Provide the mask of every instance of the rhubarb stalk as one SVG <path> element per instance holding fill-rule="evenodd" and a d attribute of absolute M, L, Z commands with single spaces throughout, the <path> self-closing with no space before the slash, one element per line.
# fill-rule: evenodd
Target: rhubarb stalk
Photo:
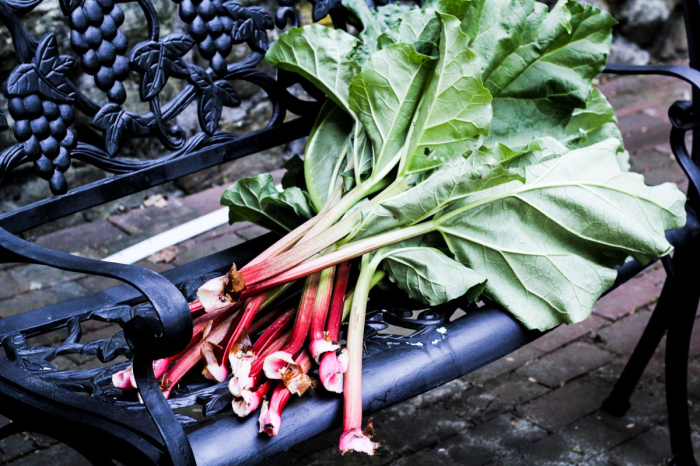
<path fill-rule="evenodd" d="M 320 276 L 319 272 L 308 276 L 305 282 L 301 297 L 290 340 L 281 351 L 278 351 L 266 357 L 264 363 L 263 367 L 265 375 L 270 379 L 281 379 L 283 371 L 288 370 L 287 366 L 295 365 L 293 357 L 301 349 L 308 334 L 309 328 L 313 314 L 314 304 Z"/>
<path fill-rule="evenodd" d="M 380 445 L 370 440 L 373 435 L 372 425 L 370 420 L 366 429 L 362 431 L 362 361 L 364 328 L 367 300 L 373 275 L 380 260 L 370 262 L 368 256 L 364 256 L 362 260 L 362 267 L 355 289 L 350 316 L 347 340 L 347 345 L 349 361 L 347 371 L 344 377 L 344 414 L 343 433 L 340 440 L 339 449 L 342 454 L 351 451 L 363 452 L 373 456 Z"/>
<path fill-rule="evenodd" d="M 327 324 L 324 338 L 337 346 L 349 276 L 351 269 L 351 262 L 347 261 L 338 265 Z M 348 359 L 346 350 L 342 349 L 339 355 L 335 350 L 326 352 L 322 356 L 319 371 L 321 382 L 326 389 L 332 392 L 341 393 L 343 386 L 343 375 L 347 368 Z"/>
<path fill-rule="evenodd" d="M 319 283 L 315 300 L 312 319 L 310 329 L 310 343 L 309 348 L 314 361 L 319 362 L 322 354 L 328 352 L 334 352 L 338 347 L 337 343 L 329 339 L 325 332 L 327 317 L 333 289 L 333 285 L 336 267 L 334 266 L 323 270 L 320 274 Z"/>
<path fill-rule="evenodd" d="M 280 382 L 275 389 L 269 401 L 265 400 L 261 409 L 259 420 L 259 433 L 265 432 L 270 436 L 277 436 L 281 425 L 281 414 L 292 394 L 285 385 L 284 383 Z M 310 370 L 312 362 L 310 355 L 306 351 L 302 351 L 295 361 L 296 366 L 305 374 Z"/>

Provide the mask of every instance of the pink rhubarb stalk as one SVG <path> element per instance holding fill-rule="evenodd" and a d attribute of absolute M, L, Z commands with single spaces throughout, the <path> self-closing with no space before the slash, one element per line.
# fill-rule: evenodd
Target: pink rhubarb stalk
<path fill-rule="evenodd" d="M 281 351 L 278 351 L 266 357 L 264 362 L 263 369 L 267 378 L 272 379 L 281 379 L 284 371 L 288 370 L 288 366 L 295 364 L 293 356 L 300 351 L 307 337 L 313 313 L 315 299 L 319 281 L 320 273 L 314 273 L 306 279 L 300 300 L 299 307 L 295 320 L 290 340 Z"/>
<path fill-rule="evenodd" d="M 245 417 L 257 409 L 260 405 L 263 399 L 274 387 L 274 381 L 268 380 L 261 385 L 248 390 L 244 390 L 239 396 L 234 397 L 232 403 L 232 407 L 235 414 L 240 417 Z"/>
<path fill-rule="evenodd" d="M 248 285 L 245 290 L 241 293 L 241 297 L 253 296 L 266 290 L 306 276 L 345 261 L 350 260 L 394 243 L 433 231 L 435 227 L 430 221 L 413 226 L 394 230 L 372 237 L 349 243 L 335 251 L 309 260 L 291 268 L 273 277 L 258 283 L 249 282 L 244 273 L 244 279 Z"/>
<path fill-rule="evenodd" d="M 288 327 L 290 327 L 296 313 L 296 308 L 291 308 L 283 314 L 258 338 L 253 346 L 253 350 L 254 358 L 245 360 L 245 362 L 233 360 L 231 362 L 232 367 L 237 366 L 229 383 L 229 388 L 232 394 L 236 396 L 240 395 L 243 389 L 247 389 L 255 385 L 256 380 L 253 380 L 252 367 L 255 362 L 260 361 L 258 365 L 262 369 L 263 352 L 266 355 L 272 353 L 266 350 L 284 333 L 288 331 Z M 280 350 L 286 341 L 286 337 L 280 345 L 276 346 L 275 351 Z"/>
<path fill-rule="evenodd" d="M 259 420 L 259 433 L 265 432 L 270 436 L 277 436 L 281 425 L 281 414 L 292 394 L 283 382 L 279 382 L 269 401 L 265 400 L 261 409 Z M 302 351 L 300 355 L 296 358 L 295 363 L 305 375 L 310 370 L 312 362 L 310 355 L 306 351 Z"/>
<path fill-rule="evenodd" d="M 264 376 L 263 369 L 264 360 L 269 355 L 279 350 L 285 346 L 291 334 L 291 331 L 287 331 L 275 340 L 269 343 L 269 345 L 258 353 L 256 353 L 258 356 L 247 373 L 242 372 L 233 376 L 229 382 L 228 388 L 234 397 L 240 396 L 244 396 L 245 392 L 252 390 L 261 383 Z"/>
<path fill-rule="evenodd" d="M 182 378 L 185 374 L 201 360 L 201 346 L 208 343 L 219 344 L 227 332 L 229 328 L 242 313 L 239 312 L 234 315 L 228 316 L 225 320 L 208 331 L 204 335 L 201 342 L 193 344 L 184 352 L 179 354 L 175 363 L 163 376 L 161 380 L 161 389 L 167 399 L 172 389 Z"/>
<path fill-rule="evenodd" d="M 363 336 L 367 301 L 373 275 L 377 265 L 373 260 L 371 264 L 366 255 L 362 261 L 362 269 L 355 288 L 348 327 L 347 345 L 349 360 L 347 371 L 344 377 L 344 425 L 339 447 L 341 453 L 352 451 L 363 452 L 369 455 L 373 455 L 380 444 L 371 441 L 373 433 L 371 418 L 366 429 L 362 431 L 362 368 Z"/>
<path fill-rule="evenodd" d="M 347 261 L 337 265 L 337 270 L 326 330 L 324 338 L 335 344 L 338 342 L 343 313 L 348 282 L 351 269 L 351 261 Z M 348 358 L 346 349 L 342 349 L 339 355 L 334 351 L 325 352 L 322 356 L 319 371 L 320 380 L 326 390 L 337 393 L 342 393 L 343 389 L 343 374 L 347 371 Z"/>
<path fill-rule="evenodd" d="M 328 352 L 333 352 L 340 347 L 334 342 L 328 338 L 325 332 L 327 316 L 332 294 L 335 271 L 336 267 L 330 267 L 321 271 L 314 306 L 312 319 L 310 329 L 310 343 L 309 348 L 314 361 L 319 362 L 322 354 Z"/>

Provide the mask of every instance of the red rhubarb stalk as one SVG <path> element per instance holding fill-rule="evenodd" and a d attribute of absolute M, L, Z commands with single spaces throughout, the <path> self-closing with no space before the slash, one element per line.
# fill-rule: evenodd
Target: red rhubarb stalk
<path fill-rule="evenodd" d="M 316 258 L 311 259 L 271 278 L 256 284 L 250 284 L 244 274 L 244 279 L 249 286 L 241 293 L 241 297 L 253 296 L 264 291 L 288 282 L 302 278 L 311 274 L 340 263 L 363 255 L 367 253 L 391 244 L 434 231 L 435 226 L 430 222 L 399 229 L 369 238 L 349 243 L 337 250 Z"/>
<path fill-rule="evenodd" d="M 234 397 L 232 403 L 232 407 L 235 414 L 240 417 L 245 417 L 257 409 L 260 405 L 263 399 L 274 387 L 274 382 L 270 380 L 266 380 L 262 385 L 253 388 L 249 390 L 245 390 L 238 396 Z"/>
<path fill-rule="evenodd" d="M 290 340 L 281 351 L 278 351 L 266 357 L 263 366 L 265 375 L 270 379 L 282 379 L 281 371 L 286 370 L 286 366 L 294 364 L 293 356 L 300 351 L 308 334 L 309 328 L 313 314 L 314 304 L 320 276 L 320 273 L 314 273 L 306 279 L 300 300 L 299 307 L 295 320 Z"/>
<path fill-rule="evenodd" d="M 340 440 L 339 448 L 341 453 L 352 451 L 363 452 L 371 455 L 375 455 L 375 449 L 381 445 L 371 441 L 371 438 L 374 434 L 370 418 L 366 429 L 362 431 L 362 364 L 363 340 L 366 306 L 372 278 L 378 264 L 374 261 L 370 262 L 366 255 L 362 261 L 362 269 L 357 281 L 352 304 L 348 330 L 347 345 L 349 360 L 347 371 L 344 377 L 344 418 L 343 433 Z"/>
<path fill-rule="evenodd" d="M 337 265 L 337 270 L 328 319 L 324 336 L 325 339 L 335 344 L 338 342 L 348 282 L 351 269 L 351 262 L 347 261 Z M 342 349 L 339 355 L 335 350 L 326 352 L 322 355 L 319 371 L 321 382 L 326 389 L 331 392 L 342 393 L 343 385 L 343 375 L 347 369 L 348 358 L 346 349 Z"/>
<path fill-rule="evenodd" d="M 314 306 L 312 320 L 310 328 L 310 341 L 309 349 L 314 360 L 318 363 L 322 354 L 330 351 L 334 352 L 338 347 L 337 343 L 326 338 L 325 330 L 327 317 L 333 289 L 333 284 L 336 266 L 321 270 Z"/>
<path fill-rule="evenodd" d="M 279 382 L 269 401 L 265 400 L 261 409 L 259 420 L 259 433 L 265 432 L 270 436 L 277 436 L 281 425 L 281 414 L 292 394 L 283 382 Z M 312 362 L 310 355 L 306 351 L 302 351 L 295 361 L 296 364 L 304 374 L 310 370 Z"/>
<path fill-rule="evenodd" d="M 269 344 L 266 348 L 262 349 L 260 353 L 256 353 L 258 356 L 253 363 L 248 373 L 243 371 L 238 374 L 234 375 L 229 382 L 228 387 L 233 396 L 242 396 L 247 391 L 252 390 L 261 383 L 264 376 L 263 369 L 264 361 L 267 356 L 283 348 L 291 335 L 291 331 L 287 331 Z"/>
<path fill-rule="evenodd" d="M 161 388 L 165 397 L 168 398 L 171 391 L 187 372 L 199 362 L 201 358 L 201 348 L 203 344 L 209 343 L 218 344 L 225 335 L 229 328 L 237 317 L 240 317 L 241 313 L 239 312 L 234 315 L 228 316 L 225 320 L 215 327 L 198 343 L 192 346 L 182 354 L 182 352 L 175 363 L 163 376 L 161 380 Z"/>

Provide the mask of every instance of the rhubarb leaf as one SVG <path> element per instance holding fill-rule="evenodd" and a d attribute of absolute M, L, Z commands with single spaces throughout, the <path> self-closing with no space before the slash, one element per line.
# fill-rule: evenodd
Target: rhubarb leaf
<path fill-rule="evenodd" d="M 412 9 L 401 16 L 396 24 L 393 25 L 380 36 L 377 41 L 380 49 L 399 43 L 404 43 L 413 44 L 418 52 L 427 55 L 433 55 L 440 32 L 441 28 L 441 24 L 434 10 Z"/>
<path fill-rule="evenodd" d="M 418 108 L 412 122 L 406 154 L 407 158 L 402 162 L 407 173 L 424 171 L 439 165 L 447 160 L 467 154 L 479 148 L 481 143 L 478 139 L 488 134 L 492 114 L 490 93 L 483 85 L 480 75 L 481 61 L 477 55 L 469 49 L 470 38 L 461 30 L 460 21 L 453 16 L 438 14 L 442 25 L 439 43 L 439 58 L 429 77 Z"/>
<path fill-rule="evenodd" d="M 283 234 L 299 226 L 305 220 L 295 213 L 293 209 L 268 202 L 264 202 L 265 198 L 278 194 L 272 176 L 268 174 L 262 174 L 255 177 L 238 180 L 223 193 L 221 199 L 221 205 L 229 206 L 229 224 L 244 221 L 250 222 L 275 232 Z"/>
<path fill-rule="evenodd" d="M 467 302 L 474 302 L 483 291 L 486 285 L 486 279 L 479 274 L 451 258 L 438 249 L 426 247 L 404 247 L 381 252 L 383 258 L 382 265 L 390 281 L 406 292 L 410 298 L 435 306 L 466 295 Z"/>
<path fill-rule="evenodd" d="M 345 153 L 353 128 L 353 119 L 332 101 L 326 101 L 320 111 L 306 145 L 304 171 L 307 189 L 316 210 L 320 210 L 335 186 L 337 180 L 341 173 L 341 168 L 346 159 Z"/>
<path fill-rule="evenodd" d="M 529 144 L 533 136 L 544 136 L 552 128 L 567 124 L 574 108 L 584 108 L 591 92 L 591 79 L 603 70 L 609 51 L 612 26 L 616 23 L 609 14 L 588 5 L 583 6 L 574 1 L 560 1 L 549 14 L 545 5 L 533 2 L 533 7 L 528 17 L 518 16 L 525 23 L 521 35 L 507 40 L 508 48 L 493 47 L 493 43 L 486 37 L 477 36 L 473 44 L 475 51 L 486 60 L 486 67 L 481 75 L 493 98 L 493 118 L 488 139 L 489 143 L 503 143 L 514 149 L 519 149 Z M 475 9 L 478 4 L 493 6 L 491 0 L 479 0 L 472 3 Z M 513 21 L 509 12 L 500 16 L 500 22 Z M 519 45 L 511 51 L 514 39 Z M 487 36 L 494 32 L 489 28 Z M 529 2 L 521 1 L 522 6 Z"/>
<path fill-rule="evenodd" d="M 291 28 L 279 37 L 270 47 L 265 56 L 266 62 L 281 69 L 297 73 L 307 79 L 317 87 L 339 106 L 349 113 L 348 100 L 348 86 L 354 73 L 354 67 L 350 57 L 354 49 L 358 45 L 359 41 L 351 35 L 341 30 L 337 30 L 315 24 L 300 28 Z"/>
<path fill-rule="evenodd" d="M 364 63 L 372 54 L 378 50 L 378 37 L 389 27 L 397 23 L 402 14 L 412 8 L 410 7 L 396 3 L 391 3 L 375 8 L 370 8 L 364 0 L 342 0 L 343 6 L 351 13 L 350 22 L 361 30 L 358 36 L 360 44 L 355 51 L 354 59 L 360 64 Z"/>
<path fill-rule="evenodd" d="M 516 180 L 521 183 L 525 180 L 518 171 L 507 170 L 493 160 L 475 165 L 476 157 L 466 159 L 462 158 L 453 160 L 441 167 L 425 180 L 412 188 L 376 206 L 366 209 L 363 213 L 362 228 L 356 238 L 367 237 L 419 222 L 439 212 L 450 204 L 465 198 L 476 192 Z"/>
<path fill-rule="evenodd" d="M 456 259 L 487 278 L 487 295 L 496 300 L 529 328 L 544 330 L 562 323 L 575 323 L 587 318 L 596 300 L 614 283 L 616 272 L 611 267 L 631 256 L 644 264 L 673 250 L 663 234 L 667 230 L 679 228 L 685 223 L 684 196 L 673 184 L 668 183 L 655 187 L 646 186 L 641 175 L 621 171 L 615 157 L 619 141 L 610 139 L 596 145 L 574 151 L 527 168 L 526 183 L 512 182 L 477 193 L 452 207 L 434 221 Z"/>
<path fill-rule="evenodd" d="M 299 217 L 305 220 L 312 218 L 316 214 L 308 194 L 297 187 L 292 187 L 262 198 L 262 203 L 270 203 L 283 208 L 290 209 Z"/>
<path fill-rule="evenodd" d="M 285 189 L 293 187 L 298 187 L 303 190 L 306 190 L 306 183 L 304 177 L 304 160 L 297 154 L 296 154 L 286 162 L 285 161 L 284 167 L 286 171 L 281 181 L 282 187 Z"/>
<path fill-rule="evenodd" d="M 397 44 L 388 47 L 374 54 L 362 67 L 360 72 L 354 76 L 350 85 L 349 106 L 364 126 L 372 143 L 374 156 L 372 177 L 379 182 L 398 163 L 414 112 L 418 104 L 425 81 L 435 63 L 434 59 L 416 52 L 412 44 Z"/>

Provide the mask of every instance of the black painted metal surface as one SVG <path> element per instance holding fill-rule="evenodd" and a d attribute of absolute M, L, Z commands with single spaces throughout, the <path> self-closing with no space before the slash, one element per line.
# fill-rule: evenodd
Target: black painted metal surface
<path fill-rule="evenodd" d="M 148 40 L 129 48 L 120 30 L 124 14 L 115 0 L 59 0 L 71 29 L 71 46 L 80 56 L 80 65 L 105 95 L 102 104 L 89 99 L 67 78 L 74 59 L 60 55 L 53 34 L 34 40 L 18 20 L 42 0 L 0 0 L 0 19 L 9 29 L 19 64 L 8 81 L 7 93 L 18 144 L 0 151 L 0 184 L 20 165 L 33 163 L 35 173 L 48 181 L 54 197 L 0 216 L 0 262 L 21 261 L 112 277 L 130 284 L 0 321 L 0 336 L 7 358 L 0 358 L 0 413 L 18 421 L 16 427 L 1 429 L 0 436 L 21 429 L 46 433 L 77 449 L 96 464 L 109 457 L 127 464 L 205 464 L 254 463 L 340 423 L 340 398 L 323 395 L 293 402 L 285 412 L 285 428 L 275 440 L 258 437 L 254 417 L 242 423 L 228 415 L 211 424 L 170 410 L 201 404 L 206 418 L 231 408 L 225 386 L 187 377 L 166 403 L 149 368 L 152 360 L 182 348 L 192 331 L 186 301 L 203 281 L 226 270 L 233 261 L 242 265 L 273 240 L 271 235 L 202 259 L 164 274 L 62 254 L 27 243 L 13 234 L 206 168 L 307 136 L 322 97 L 307 82 L 300 82 L 311 100 L 300 99 L 288 89 L 299 80 L 283 72 L 274 78 L 256 69 L 269 44 L 268 30 L 298 23 L 293 0 L 281 0 L 274 14 L 257 7 L 245 7 L 232 0 L 179 0 L 179 13 L 188 31 L 160 37 L 157 15 L 150 0 L 135 0 L 148 20 Z M 450 322 L 458 302 L 414 313 L 415 303 L 375 295 L 368 313 L 363 388 L 367 413 L 375 411 L 454 379 L 513 351 L 539 335 L 526 331 L 505 313 L 492 306 L 468 309 L 467 315 Z M 678 77 L 694 85 L 694 102 L 676 102 L 670 109 L 672 149 L 690 180 L 690 208 L 698 209 L 700 173 L 684 143 L 685 131 L 695 131 L 694 150 L 700 147 L 699 41 L 693 26 L 700 14 L 699 0 L 684 0 L 692 67 L 660 66 L 641 67 L 610 65 L 606 71 L 625 74 L 661 74 Z M 242 79 L 266 91 L 274 108 L 266 129 L 241 137 L 216 131 L 223 107 L 240 104 L 234 85 Z M 692 328 L 688 310 L 677 323 L 667 321 L 673 362 L 666 363 L 671 394 L 684 394 L 688 328 Z M 157 137 L 167 152 L 158 159 L 136 162 L 116 157 L 127 138 Z M 673 450 L 689 463 L 687 410 L 668 396 Z M 115 176 L 69 191 L 64 175 L 73 159 L 92 164 Z M 128 366 L 120 357 L 134 358 L 137 378 L 146 406 L 109 385 L 111 374 Z M 150 112 L 140 115 L 123 108 L 126 96 L 123 83 L 129 69 L 140 76 L 140 98 L 149 104 Z M 91 319 L 117 323 L 125 329 L 112 337 L 86 343 L 81 342 L 81 322 Z M 99 147 L 76 141 L 70 129 L 77 111 L 89 116 L 104 140 Z M 58 371 L 51 362 L 63 354 L 95 355 L 106 365 L 92 370 Z M 343 27 L 346 16 L 338 0 L 312 0 L 314 22 L 330 14 L 337 27 Z M 201 132 L 187 138 L 182 128 L 167 125 L 190 104 L 197 105 Z M 698 219 L 691 209 L 687 226 L 668 235 L 674 245 L 696 244 L 700 233 Z M 169 102 L 160 102 L 159 93 L 170 79 L 186 80 L 187 86 Z M 62 342 L 53 346 L 34 346 L 29 338 L 58 330 L 66 333 Z M 187 62 L 182 57 L 195 46 L 211 68 L 207 70 Z M 620 268 L 616 287 L 644 268 L 633 261 Z M 251 53 L 236 63 L 227 60 L 234 44 L 247 43 Z M 415 330 L 411 338 L 387 334 L 389 324 Z M 686 281 L 692 267 L 687 262 L 676 268 Z M 0 113 L 0 130 L 7 129 L 5 116 Z M 300 117 L 283 123 L 288 111 Z M 444 337 L 434 330 L 444 325 Z"/>

